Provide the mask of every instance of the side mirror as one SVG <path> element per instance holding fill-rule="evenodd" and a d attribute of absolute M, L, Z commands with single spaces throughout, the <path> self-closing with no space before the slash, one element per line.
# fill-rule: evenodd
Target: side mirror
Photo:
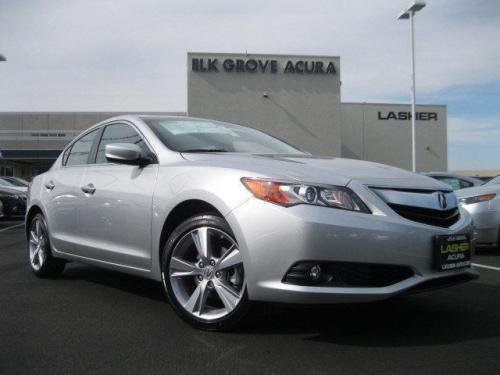
<path fill-rule="evenodd" d="M 105 156 L 108 161 L 116 163 L 134 165 L 146 165 L 151 161 L 143 157 L 141 149 L 138 145 L 129 143 L 113 143 L 105 146 Z"/>

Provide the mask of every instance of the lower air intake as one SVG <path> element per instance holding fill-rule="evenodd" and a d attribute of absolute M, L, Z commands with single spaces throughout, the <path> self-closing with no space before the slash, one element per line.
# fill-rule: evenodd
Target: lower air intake
<path fill-rule="evenodd" d="M 382 287 L 391 285 L 412 277 L 414 273 L 412 269 L 406 266 L 341 262 L 318 262 L 309 261 L 305 262 L 300 262 L 292 266 L 285 276 L 283 282 L 292 284 L 312 286 L 335 287 Z M 314 270 L 317 265 L 321 270 L 321 276 L 316 279 Z"/>

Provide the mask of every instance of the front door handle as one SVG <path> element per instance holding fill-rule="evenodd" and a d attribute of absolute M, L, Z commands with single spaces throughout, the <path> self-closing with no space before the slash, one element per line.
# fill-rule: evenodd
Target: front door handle
<path fill-rule="evenodd" d="M 81 188 L 82 191 L 87 194 L 91 194 L 91 195 L 95 193 L 96 189 L 92 183 L 90 183 L 82 187 Z"/>
<path fill-rule="evenodd" d="M 55 187 L 55 183 L 54 185 L 53 181 L 50 181 L 44 184 L 45 188 L 49 190 L 53 190 Z"/>

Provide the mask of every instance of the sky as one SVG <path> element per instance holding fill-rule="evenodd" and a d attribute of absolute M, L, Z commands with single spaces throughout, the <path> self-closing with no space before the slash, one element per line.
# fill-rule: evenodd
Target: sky
<path fill-rule="evenodd" d="M 410 53 L 409 22 L 396 20 L 399 11 L 408 5 L 409 0 L 320 0 L 308 1 L 254 0 L 250 1 L 228 0 L 79 0 L 0 0 L 0 51 L 9 61 L 0 63 L 0 111 L 186 111 L 186 51 L 333 55 L 341 58 L 342 101 L 409 102 L 410 89 Z M 416 49 L 417 103 L 446 104 L 448 108 L 449 169 L 500 168 L 500 0 L 427 0 L 427 6 L 415 17 Z"/>

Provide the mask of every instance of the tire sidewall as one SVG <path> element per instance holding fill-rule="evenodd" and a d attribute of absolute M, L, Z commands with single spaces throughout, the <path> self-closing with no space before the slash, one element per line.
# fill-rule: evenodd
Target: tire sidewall
<path fill-rule="evenodd" d="M 248 299 L 246 287 L 242 298 L 238 306 L 229 314 L 221 318 L 213 320 L 208 320 L 196 317 L 187 312 L 184 308 L 178 301 L 172 289 L 169 276 L 169 269 L 172 253 L 178 243 L 183 237 L 187 233 L 199 227 L 203 226 L 212 227 L 223 231 L 232 237 L 237 244 L 234 235 L 226 221 L 220 217 L 212 214 L 201 214 L 188 219 L 179 225 L 170 235 L 163 248 L 161 256 L 161 273 L 163 289 L 170 303 L 176 312 L 186 321 L 197 328 L 208 330 L 226 330 L 233 327 L 247 314 L 250 304 Z"/>

